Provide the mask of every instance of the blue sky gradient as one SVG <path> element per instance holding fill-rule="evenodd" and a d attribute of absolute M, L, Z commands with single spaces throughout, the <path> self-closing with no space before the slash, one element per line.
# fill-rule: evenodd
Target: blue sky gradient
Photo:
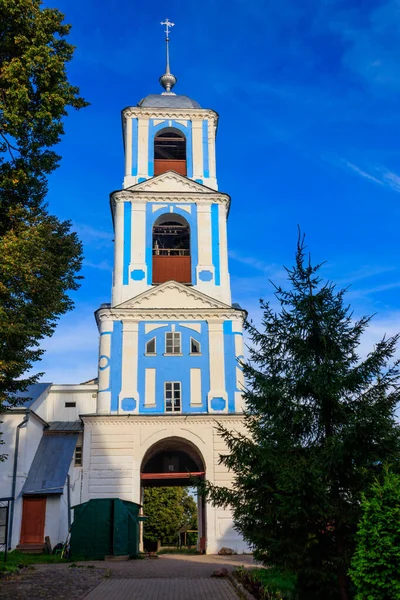
<path fill-rule="evenodd" d="M 179 78 L 175 90 L 220 113 L 217 142 L 217 173 L 220 190 L 233 196 L 228 230 L 233 298 L 258 319 L 258 298 L 273 299 L 269 278 L 280 284 L 284 276 L 282 265 L 292 266 L 299 224 L 306 235 L 313 262 L 327 261 L 321 272 L 340 286 L 351 286 L 346 296 L 356 315 L 377 313 L 363 343 L 362 353 L 383 334 L 400 331 L 399 290 L 400 155 L 398 141 L 400 137 L 400 1 L 280 0 L 231 0 L 228 4 L 218 0 L 154 2 L 150 4 L 111 0 L 87 0 L 83 3 L 60 0 L 56 4 L 73 26 L 69 40 L 78 47 L 68 70 L 70 79 L 92 106 L 66 118 L 66 135 L 57 150 L 63 157 L 59 170 L 50 178 L 49 208 L 61 218 L 71 219 L 84 244 L 85 258 L 82 287 L 74 295 L 76 310 L 63 317 L 53 338 L 43 341 L 48 353 L 33 371 L 45 371 L 44 380 L 60 383 L 80 382 L 97 376 L 97 330 L 92 313 L 103 302 L 110 301 L 113 248 L 108 193 L 121 187 L 124 167 L 120 111 L 150 93 L 162 92 L 157 79 L 164 71 L 164 46 L 161 22 L 167 16 L 176 23 L 171 34 L 171 71 Z"/>

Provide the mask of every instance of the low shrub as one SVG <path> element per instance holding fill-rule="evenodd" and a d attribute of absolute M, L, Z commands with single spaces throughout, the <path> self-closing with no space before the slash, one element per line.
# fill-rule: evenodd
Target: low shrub
<path fill-rule="evenodd" d="M 247 569 L 243 567 L 239 567 L 233 573 L 237 580 L 258 600 L 297 600 L 296 583 L 296 577 L 290 574 L 283 573 L 274 568 L 263 568 Z"/>
<path fill-rule="evenodd" d="M 385 469 L 382 483 L 377 480 L 372 486 L 369 493 L 363 496 L 362 503 L 362 515 L 357 534 L 357 546 L 352 561 L 350 576 L 357 588 L 356 600 L 400 600 L 400 594 L 400 476 Z"/>

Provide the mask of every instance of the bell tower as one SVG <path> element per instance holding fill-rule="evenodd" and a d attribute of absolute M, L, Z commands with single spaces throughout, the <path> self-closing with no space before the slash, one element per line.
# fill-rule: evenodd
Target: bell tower
<path fill-rule="evenodd" d="M 170 70 L 169 51 L 169 34 L 172 24 L 166 19 L 166 71 L 159 79 L 164 92 L 146 96 L 135 106 L 129 106 L 122 111 L 125 164 L 124 189 L 111 193 L 111 206 L 115 235 L 114 268 L 111 305 L 103 305 L 96 313 L 100 334 L 98 414 L 138 414 L 142 415 L 242 413 L 242 373 L 239 360 L 244 355 L 242 330 L 244 311 L 232 304 L 228 266 L 227 221 L 231 198 L 217 189 L 215 144 L 218 116 L 214 110 L 202 108 L 194 99 L 172 92 L 177 80 Z"/>

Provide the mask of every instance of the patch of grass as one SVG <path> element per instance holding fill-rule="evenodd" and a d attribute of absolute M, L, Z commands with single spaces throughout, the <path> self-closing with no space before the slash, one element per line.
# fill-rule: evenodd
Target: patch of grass
<path fill-rule="evenodd" d="M 67 559 L 61 559 L 60 556 L 45 554 L 46 553 L 38 554 L 26 554 L 16 550 L 7 553 L 7 558 L 6 565 L 26 565 L 46 563 L 59 563 L 68 562 Z M 0 564 L 4 562 L 4 552 L 0 552 Z"/>
<path fill-rule="evenodd" d="M 13 564 L 4 563 L 0 563 L 0 577 L 4 577 L 8 575 L 12 575 L 18 573 L 20 570 L 18 566 Z"/>
<path fill-rule="evenodd" d="M 290 574 L 282 572 L 274 568 L 263 568 L 247 569 L 240 567 L 234 571 L 234 575 L 244 586 L 249 591 L 259 600 L 297 600 L 296 583 L 296 577 Z"/>

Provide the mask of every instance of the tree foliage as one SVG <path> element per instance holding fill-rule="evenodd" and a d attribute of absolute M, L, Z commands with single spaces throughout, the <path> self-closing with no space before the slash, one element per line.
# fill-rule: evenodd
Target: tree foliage
<path fill-rule="evenodd" d="M 160 540 L 163 544 L 177 544 L 179 530 L 184 526 L 189 525 L 191 529 L 196 529 L 197 523 L 197 505 L 193 498 L 185 487 L 150 487 L 144 489 L 144 500 L 143 507 L 144 515 L 148 517 L 144 525 L 144 539 L 153 542 Z"/>
<path fill-rule="evenodd" d="M 68 292 L 77 289 L 82 255 L 81 244 L 67 221 L 61 221 L 49 213 L 46 203 L 48 175 L 58 167 L 60 157 L 53 150 L 64 132 L 63 120 L 69 107 L 79 109 L 87 104 L 79 95 L 79 90 L 68 82 L 65 65 L 72 59 L 74 48 L 66 40 L 71 27 L 63 22 L 63 15 L 56 9 L 42 8 L 40 0 L 0 0 L 0 340 L 0 409 L 4 400 L 18 402 L 18 394 L 39 377 L 21 377 L 44 352 L 39 348 L 40 339 L 53 333 L 58 317 L 73 306 Z"/>
<path fill-rule="evenodd" d="M 355 321 L 344 300 L 345 290 L 337 291 L 331 282 L 323 283 L 319 275 L 320 265 L 314 266 L 305 257 L 304 239 L 299 239 L 295 266 L 287 271 L 289 288 L 275 287 L 275 293 L 280 309 L 276 313 L 268 302 L 261 301 L 263 316 L 260 332 L 250 321 L 246 326 L 252 343 L 249 362 L 243 365 L 247 383 L 245 394 L 248 409 L 245 417 L 246 435 L 240 435 L 220 425 L 219 430 L 230 452 L 219 459 L 232 471 L 234 478 L 232 489 L 216 487 L 208 483 L 206 487 L 209 497 L 216 505 L 232 507 L 236 527 L 254 548 L 257 559 L 298 575 L 300 599 L 350 598 L 347 572 L 354 549 L 355 530 L 360 516 L 360 499 L 386 459 L 397 468 L 399 463 L 400 437 L 394 411 L 399 399 L 399 379 L 398 362 L 392 362 L 398 337 L 383 338 L 362 361 L 358 355 L 360 340 L 370 320 L 367 316 Z"/>
<path fill-rule="evenodd" d="M 352 562 L 351 577 L 357 588 L 356 600 L 400 600 L 400 476 L 385 468 L 383 481 L 376 479 L 368 493 L 363 495 L 361 508 L 362 516 L 358 529 L 356 550 Z"/>

